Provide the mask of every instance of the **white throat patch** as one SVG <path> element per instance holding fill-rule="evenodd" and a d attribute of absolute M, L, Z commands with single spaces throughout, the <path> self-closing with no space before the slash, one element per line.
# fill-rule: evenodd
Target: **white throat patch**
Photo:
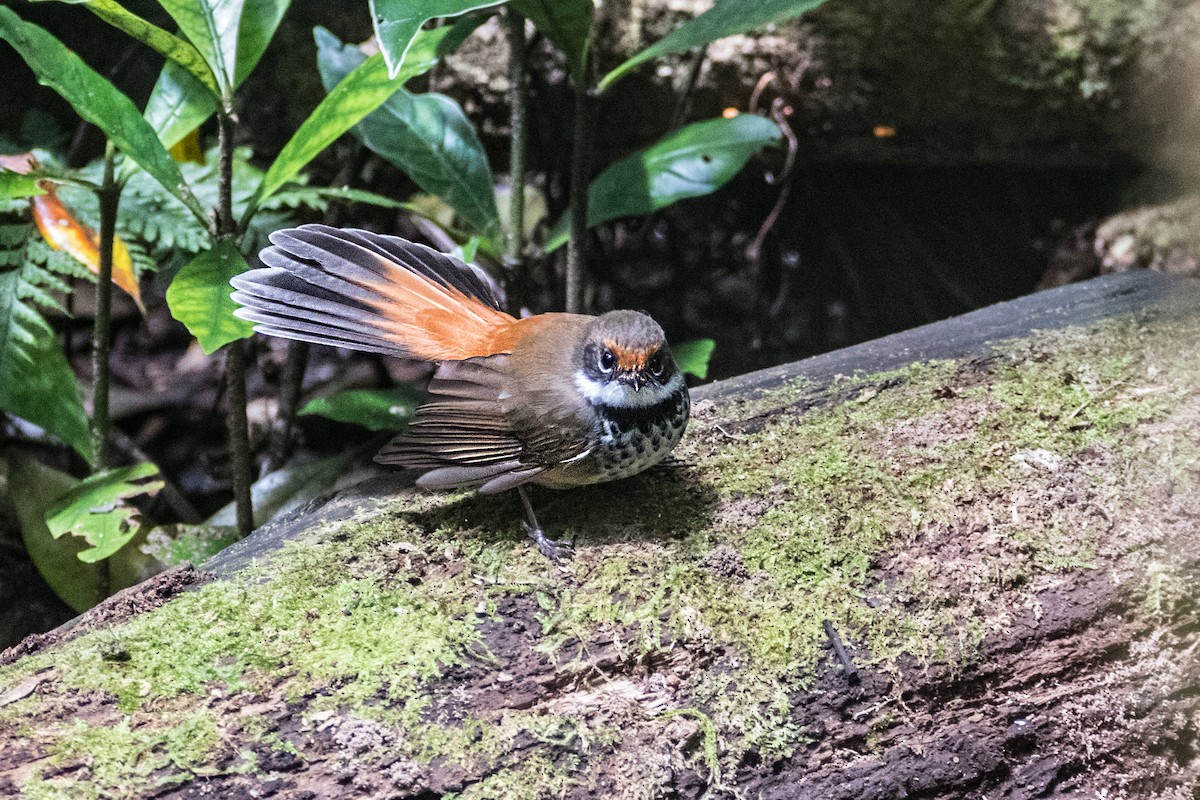
<path fill-rule="evenodd" d="M 575 373 L 574 380 L 576 386 L 584 397 L 592 404 L 624 408 L 635 408 L 655 406 L 682 389 L 684 381 L 682 373 L 676 372 L 666 385 L 648 384 L 637 391 L 617 380 L 599 381 L 589 376 L 581 369 Z"/>

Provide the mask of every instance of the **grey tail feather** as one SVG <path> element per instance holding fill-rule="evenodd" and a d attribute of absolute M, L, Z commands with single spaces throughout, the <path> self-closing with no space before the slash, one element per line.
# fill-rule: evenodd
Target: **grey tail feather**
<path fill-rule="evenodd" d="M 426 489 L 479 488 L 480 493 L 493 493 L 518 486 L 531 480 L 544 470 L 540 467 L 531 467 L 513 459 L 503 463 L 479 466 L 441 467 L 426 472 L 417 479 L 417 485 Z"/>
<path fill-rule="evenodd" d="M 396 237 L 354 229 L 340 229 L 315 224 L 277 231 L 270 235 L 271 245 L 259 255 L 265 268 L 251 270 L 232 279 L 232 297 L 241 307 L 234 314 L 255 323 L 256 329 L 267 334 L 310 342 L 405 357 L 411 354 L 389 336 L 376 304 L 387 300 L 371 287 L 387 280 L 387 270 L 399 267 L 500 309 L 501 292 L 481 270 L 431 248 Z"/>

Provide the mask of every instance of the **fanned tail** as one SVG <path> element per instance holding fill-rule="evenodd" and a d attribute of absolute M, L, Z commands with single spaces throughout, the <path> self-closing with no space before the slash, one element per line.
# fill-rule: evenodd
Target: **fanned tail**
<path fill-rule="evenodd" d="M 508 352 L 515 339 L 518 320 L 500 310 L 495 293 L 476 269 L 447 255 L 403 239 L 354 229 L 338 229 L 322 225 L 306 225 L 270 234 L 271 245 L 260 256 L 265 268 L 251 270 L 233 279 L 233 299 L 242 306 L 235 315 L 255 323 L 255 329 L 266 334 L 315 343 L 436 362 L 451 361 Z"/>

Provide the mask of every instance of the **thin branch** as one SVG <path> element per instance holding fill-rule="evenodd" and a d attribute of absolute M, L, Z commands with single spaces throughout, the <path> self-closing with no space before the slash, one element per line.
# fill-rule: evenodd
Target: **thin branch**
<path fill-rule="evenodd" d="M 672 118 L 672 129 L 681 127 L 690 114 L 697 84 L 706 60 L 707 46 L 696 48 L 693 52 L 688 73 L 680 92 Z"/>
<path fill-rule="evenodd" d="M 509 6 L 504 16 L 507 28 L 510 57 L 508 67 L 510 87 L 510 120 L 511 130 L 509 168 L 510 182 L 510 210 L 506 240 L 506 259 L 509 269 L 516 269 L 520 263 L 524 247 L 524 206 L 527 136 L 527 80 L 525 18 Z"/>
<path fill-rule="evenodd" d="M 97 291 L 97 305 L 93 329 L 92 354 L 94 379 L 91 434 L 95 465 L 100 470 L 109 465 L 108 445 L 110 425 L 109 400 L 111 377 L 110 361 L 113 254 L 116 221 L 121 189 L 114 179 L 115 148 L 110 140 L 106 146 L 103 181 L 97 193 L 100 217 L 99 232 L 99 257 Z"/>
<path fill-rule="evenodd" d="M 247 410 L 247 392 L 246 387 L 247 355 L 245 342 L 241 340 L 229 343 L 225 349 L 225 379 L 227 391 L 226 421 L 230 450 L 234 496 L 239 534 L 244 537 L 252 532 L 254 525 L 251 489 L 252 475 Z M 219 203 L 215 224 L 215 232 L 218 240 L 230 241 L 236 236 L 237 223 L 233 216 L 232 192 L 233 134 L 233 119 L 226 111 L 218 111 L 219 152 Z"/>
<path fill-rule="evenodd" d="M 594 113 L 596 102 L 596 92 L 591 86 L 576 87 L 575 96 L 573 143 L 570 177 L 570 235 L 567 251 L 565 300 L 566 311 L 570 313 L 583 313 L 583 292 L 586 270 L 588 239 L 588 193 L 595 122 Z"/>

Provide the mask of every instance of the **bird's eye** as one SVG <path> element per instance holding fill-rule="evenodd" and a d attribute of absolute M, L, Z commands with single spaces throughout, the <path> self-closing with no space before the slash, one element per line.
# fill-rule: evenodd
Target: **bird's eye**
<path fill-rule="evenodd" d="M 608 349 L 605 349 L 601 351 L 599 358 L 599 364 L 602 370 L 606 372 L 610 372 L 616 367 L 616 358 L 612 351 Z"/>
<path fill-rule="evenodd" d="M 656 378 L 661 378 L 665 371 L 665 364 L 660 354 L 655 354 L 650 358 L 647 366 L 651 375 Z"/>

